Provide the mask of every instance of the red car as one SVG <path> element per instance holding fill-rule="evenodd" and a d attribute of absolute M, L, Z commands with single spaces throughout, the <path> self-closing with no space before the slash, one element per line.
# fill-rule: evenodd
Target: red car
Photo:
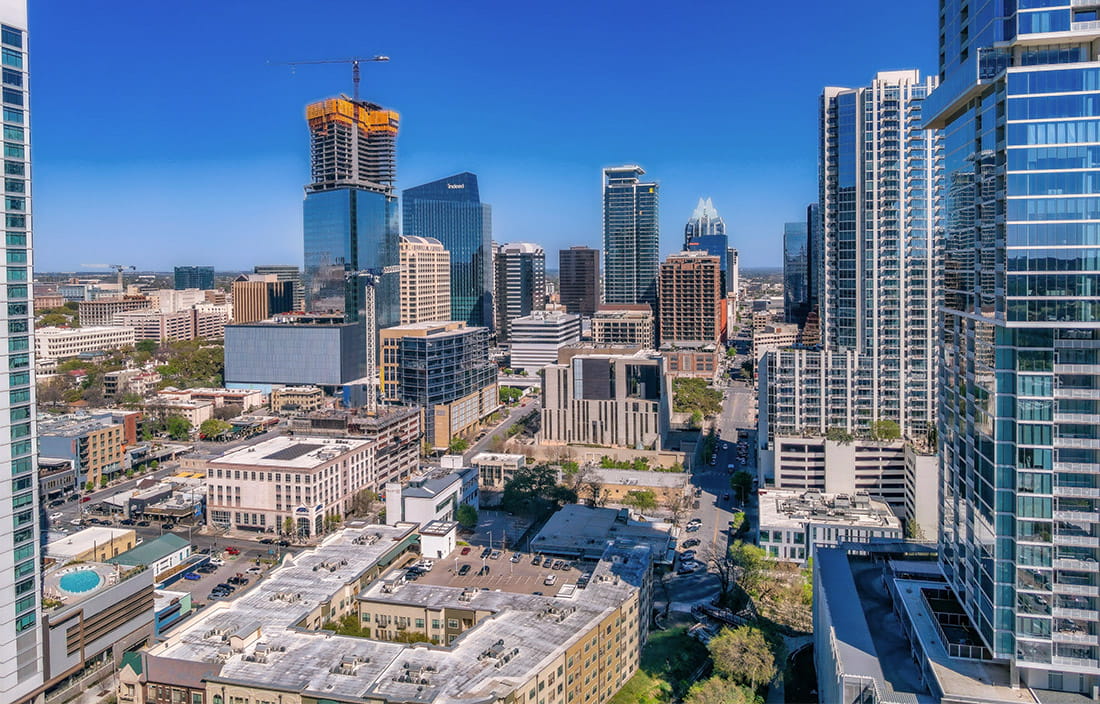
<path fill-rule="evenodd" d="M 225 549 L 225 552 L 230 555 L 239 555 L 240 551 L 238 548 L 230 546 Z"/>
<path fill-rule="evenodd" d="M 460 554 L 462 555 L 466 555 L 470 553 L 471 548 L 467 546 L 468 547 L 463 547 Z"/>

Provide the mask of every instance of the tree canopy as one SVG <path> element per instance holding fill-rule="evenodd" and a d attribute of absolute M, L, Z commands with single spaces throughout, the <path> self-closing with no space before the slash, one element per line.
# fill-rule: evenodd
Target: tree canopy
<path fill-rule="evenodd" d="M 695 378 L 675 378 L 673 382 L 673 412 L 692 413 L 697 411 L 706 416 L 712 416 L 721 412 L 723 395 L 721 391 L 709 387 L 705 379 Z"/>
<path fill-rule="evenodd" d="M 455 514 L 455 519 L 465 530 L 471 530 L 476 527 L 478 519 L 478 512 L 474 507 L 468 504 L 460 504 L 457 508 Z"/>
<path fill-rule="evenodd" d="M 504 487 L 501 504 L 505 510 L 514 513 L 533 515 L 541 514 L 565 504 L 577 502 L 577 491 L 557 484 L 557 472 L 548 465 L 529 465 L 516 471 L 511 481 L 507 482 Z"/>
<path fill-rule="evenodd" d="M 775 658 L 770 645 L 761 630 L 750 626 L 742 626 L 737 628 L 725 628 L 711 640 L 708 646 L 713 662 L 715 672 L 720 676 L 729 678 L 738 683 L 749 686 L 754 690 L 771 680 L 777 672 Z"/>
<path fill-rule="evenodd" d="M 758 704 L 762 701 L 751 689 L 719 676 L 715 676 L 703 681 L 698 682 L 691 687 L 684 700 L 684 704 Z"/>

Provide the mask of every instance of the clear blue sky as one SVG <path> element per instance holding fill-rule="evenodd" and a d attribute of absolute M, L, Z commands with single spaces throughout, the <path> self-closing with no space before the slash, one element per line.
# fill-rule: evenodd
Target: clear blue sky
<path fill-rule="evenodd" d="M 162 271 L 176 264 L 214 264 L 220 269 L 243 269 L 258 263 L 301 263 L 301 197 L 308 174 L 308 138 L 302 110 L 307 102 L 351 89 L 348 66 L 273 67 L 274 61 L 385 54 L 393 61 L 363 66 L 363 96 L 401 112 L 397 185 L 401 189 L 467 169 L 480 175 L 482 198 L 493 205 L 495 241 L 536 241 L 551 251 L 577 243 L 600 247 L 600 167 L 639 162 L 661 185 L 662 253 L 679 250 L 684 224 L 699 196 L 711 196 L 747 266 L 779 265 L 782 223 L 803 218 L 805 204 L 816 199 L 817 101 L 823 85 L 865 85 L 877 70 L 936 67 L 936 7 L 933 1 L 898 2 L 877 0 L 665 2 L 650 0 L 562 0 L 555 2 L 399 0 L 395 2 L 268 0 L 149 1 L 31 0 L 31 70 L 36 268 L 41 271 L 74 270 L 87 263 L 121 263 Z"/>

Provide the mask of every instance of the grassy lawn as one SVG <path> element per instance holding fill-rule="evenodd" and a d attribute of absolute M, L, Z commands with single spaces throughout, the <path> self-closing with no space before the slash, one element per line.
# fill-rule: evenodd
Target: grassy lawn
<path fill-rule="evenodd" d="M 678 626 L 662 631 L 652 631 L 642 653 L 640 669 L 624 686 L 612 700 L 610 704 L 661 704 L 683 696 L 690 685 L 687 680 L 709 657 L 705 646 L 687 635 L 687 626 Z"/>

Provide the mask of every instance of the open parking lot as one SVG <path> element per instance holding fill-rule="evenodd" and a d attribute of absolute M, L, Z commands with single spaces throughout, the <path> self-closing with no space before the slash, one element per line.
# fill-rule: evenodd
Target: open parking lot
<path fill-rule="evenodd" d="M 193 600 L 199 603 L 207 603 L 214 600 L 209 598 L 210 592 L 217 584 L 227 582 L 231 577 L 240 576 L 248 578 L 249 585 L 239 585 L 231 596 L 235 596 L 255 583 L 272 568 L 267 565 L 256 565 L 256 560 L 238 556 L 223 555 L 224 564 L 211 573 L 196 572 L 199 576 L 199 580 L 189 580 L 183 577 L 171 584 L 167 589 L 173 591 L 183 591 L 192 594 Z M 262 575 L 249 574 L 248 569 L 258 567 L 262 570 Z"/>
<path fill-rule="evenodd" d="M 461 548 L 445 558 L 436 561 L 433 569 L 419 578 L 419 582 L 424 584 L 493 589 L 517 593 L 529 593 L 556 594 L 564 584 L 576 584 L 579 577 L 584 573 L 591 570 L 592 566 L 576 561 L 570 569 L 555 569 L 548 567 L 531 565 L 533 556 L 524 552 L 518 562 L 511 562 L 512 552 L 505 552 L 497 559 L 480 559 L 481 551 L 475 547 L 466 555 L 461 555 Z M 551 585 L 545 584 L 546 577 L 553 575 L 555 582 Z M 489 568 L 488 574 L 478 574 L 484 565 Z M 465 565 L 470 568 L 465 575 L 460 575 Z"/>

